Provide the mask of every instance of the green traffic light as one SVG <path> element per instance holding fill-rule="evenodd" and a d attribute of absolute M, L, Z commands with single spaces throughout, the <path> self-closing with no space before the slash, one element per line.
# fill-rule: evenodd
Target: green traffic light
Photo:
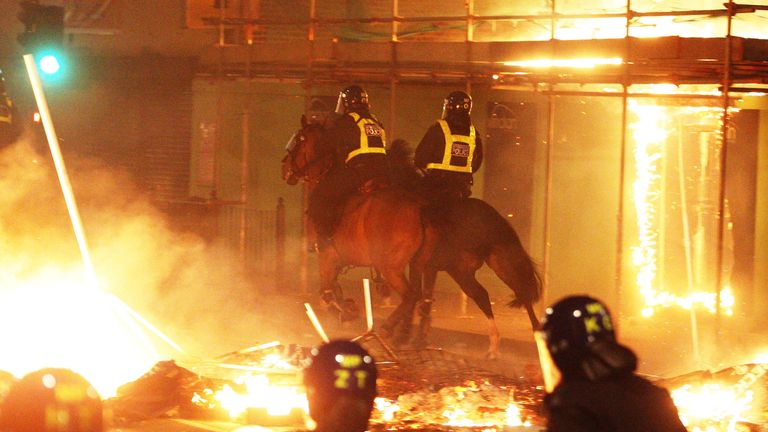
<path fill-rule="evenodd" d="M 53 75 L 60 71 L 61 67 L 60 63 L 56 56 L 50 54 L 46 54 L 41 57 L 39 61 L 39 66 L 42 72 L 48 75 Z"/>

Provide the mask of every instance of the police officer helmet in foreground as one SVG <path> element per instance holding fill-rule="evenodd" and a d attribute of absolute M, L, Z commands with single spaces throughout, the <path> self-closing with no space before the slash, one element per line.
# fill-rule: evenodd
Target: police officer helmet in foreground
<path fill-rule="evenodd" d="M 366 430 L 377 391 L 376 383 L 377 371 L 373 357 L 366 350 L 356 343 L 348 340 L 334 340 L 312 350 L 311 363 L 304 371 L 304 378 L 309 406 L 310 415 L 317 425 L 316 432 L 361 432 Z"/>
<path fill-rule="evenodd" d="M 544 402 L 548 432 L 605 432 L 612 431 L 635 432 L 686 432 L 685 428 L 679 419 L 677 410 L 667 390 L 657 386 L 636 374 L 637 357 L 631 350 L 617 341 L 613 321 L 607 307 L 600 301 L 588 296 L 570 296 L 559 301 L 547 309 L 540 329 L 536 335 L 548 395 Z"/>
<path fill-rule="evenodd" d="M 28 374 L 12 386 L 3 404 L 0 420 L 0 431 L 7 432 L 100 432 L 104 431 L 102 402 L 96 390 L 80 375 L 67 369 L 47 368 Z"/>

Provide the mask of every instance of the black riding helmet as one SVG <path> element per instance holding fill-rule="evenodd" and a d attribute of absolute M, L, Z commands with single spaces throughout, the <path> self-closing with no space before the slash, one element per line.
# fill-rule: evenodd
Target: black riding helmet
<path fill-rule="evenodd" d="M 97 391 L 80 375 L 67 369 L 47 368 L 28 374 L 12 386 L 3 405 L 0 421 L 0 429 L 4 432 L 57 432 L 61 431 L 98 432 L 103 431 L 103 420 L 102 403 Z"/>
<path fill-rule="evenodd" d="M 351 111 L 366 110 L 370 109 L 367 92 L 358 85 L 353 85 L 346 88 L 340 92 L 335 112 L 338 114 L 344 114 Z"/>
<path fill-rule="evenodd" d="M 472 98 L 466 93 L 462 91 L 453 91 L 444 99 L 442 117 L 445 118 L 450 115 L 454 115 L 458 114 L 465 115 L 469 115 L 472 108 Z"/>
<path fill-rule="evenodd" d="M 311 350 L 311 363 L 304 369 L 304 383 L 306 387 L 309 405 L 310 415 L 324 429 L 328 429 L 328 423 L 336 424 L 333 428 L 339 430 L 356 430 L 361 427 L 365 430 L 377 391 L 376 383 L 377 371 L 373 357 L 357 343 L 346 340 L 335 340 Z M 358 407 L 357 412 L 350 412 L 348 407 L 346 412 L 339 413 L 338 405 L 342 403 L 351 408 Z"/>

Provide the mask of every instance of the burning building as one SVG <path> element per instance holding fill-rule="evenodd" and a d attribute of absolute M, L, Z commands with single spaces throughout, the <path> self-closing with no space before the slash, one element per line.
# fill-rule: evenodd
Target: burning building
<path fill-rule="evenodd" d="M 188 288 L 204 280 L 225 296 L 245 298 L 244 290 L 222 293 L 242 279 L 212 277 L 213 268 L 242 263 L 263 293 L 313 294 L 314 259 L 302 242 L 304 193 L 281 184 L 278 162 L 302 112 L 318 118 L 332 109 L 338 89 L 349 83 L 363 83 L 389 135 L 416 143 L 439 112 L 443 97 L 454 89 L 468 90 L 476 100 L 473 116 L 487 143 L 487 159 L 473 190 L 509 218 L 546 277 L 545 304 L 568 293 L 587 292 L 606 300 L 620 316 L 621 331 L 638 348 L 644 372 L 667 376 L 708 368 L 719 370 L 754 360 L 752 355 L 768 344 L 758 331 L 767 320 L 765 202 L 767 41 L 765 2 L 603 1 L 586 4 L 570 1 L 429 0 L 315 1 L 286 3 L 272 0 L 188 1 L 179 9 L 144 1 L 68 1 L 68 46 L 83 72 L 73 84 L 48 89 L 65 154 L 98 158 L 111 170 L 130 174 L 139 193 L 152 199 L 152 210 L 102 191 L 85 206 L 85 229 L 115 219 L 91 211 L 103 201 L 128 209 L 138 222 L 108 230 L 122 240 L 142 238 L 141 246 L 165 241 L 174 260 L 156 250 L 133 259 L 106 241 L 107 233 L 94 234 L 96 271 L 119 285 L 121 295 L 132 293 L 124 279 L 134 278 L 136 289 L 158 288 L 154 299 L 137 303 L 154 318 L 176 314 L 171 303 L 185 297 L 165 284 Z M 15 310 L 35 309 L 50 320 L 65 302 L 82 323 L 58 316 L 56 330 L 110 340 L 95 330 L 147 331 L 136 315 L 109 296 L 86 308 L 93 297 L 44 291 L 51 279 L 79 287 L 82 282 L 67 269 L 46 269 L 40 278 L 27 275 L 47 261 L 37 256 L 7 266 L 18 270 L 5 284 L 27 287 Z M 50 238 L 50 220 L 36 212 L 23 219 L 8 212 L 5 235 L 35 225 L 35 234 L 12 243 L 14 251 L 34 246 L 36 237 Z M 5 329 L 28 322 L 29 335 L 5 334 L 6 345 L 50 348 L 56 344 L 35 345 L 51 327 L 34 327 L 46 319 L 5 314 Z M 20 188 L 10 176 L 6 206 L 20 213 L 32 207 L 19 197 L 33 196 L 37 188 Z M 49 185 L 37 156 L 24 154 L 18 174 Z M 136 234 L 135 227 L 155 224 L 138 213 L 170 213 L 170 229 Z M 123 381 L 149 368 L 160 356 L 152 350 L 127 349 L 139 357 Z M 436 307 L 447 309 L 460 302 L 458 290 L 441 280 Z M 169 320 L 179 327 L 206 328 L 191 307 L 186 317 Z M 93 327 L 103 310 L 118 310 L 115 326 Z M 120 269 L 100 270 L 116 254 L 133 264 Z M 72 260 L 64 250 L 73 245 L 69 238 L 45 251 Z M 25 80 L 11 61 L 8 84 Z M 12 93 L 22 110 L 30 111 L 30 97 Z M 105 349 L 126 361 L 124 342 Z M 192 273 L 180 270 L 191 261 L 211 272 Z M 489 281 L 492 298 L 505 298 L 506 290 Z M 136 270 L 155 267 L 169 271 L 155 277 Z M 110 175 L 102 184 L 115 183 L 119 191 L 129 185 Z M 52 299 L 50 311 L 34 305 L 40 297 Z M 225 316 L 237 300 L 216 302 Z M 1 366 L 16 371 L 32 366 L 25 359 L 18 364 Z M 226 254 L 196 254 L 213 244 Z M 201 239 L 190 240 L 176 231 L 196 231 Z M 55 351 L 71 355 L 73 347 L 65 344 Z M 153 344 L 138 336 L 141 349 Z M 74 177 L 73 184 L 94 183 Z M 728 399 L 743 401 L 745 392 Z"/>

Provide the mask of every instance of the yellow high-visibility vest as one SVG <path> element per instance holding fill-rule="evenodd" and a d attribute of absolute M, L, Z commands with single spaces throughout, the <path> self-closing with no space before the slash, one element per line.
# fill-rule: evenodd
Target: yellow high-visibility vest
<path fill-rule="evenodd" d="M 349 162 L 354 157 L 361 154 L 370 154 L 375 153 L 386 154 L 386 135 L 384 130 L 374 118 L 361 118 L 359 114 L 353 112 L 349 114 L 355 122 L 360 131 L 360 147 L 350 152 L 347 156 L 345 162 Z M 381 145 L 372 145 L 369 141 L 369 137 L 375 137 L 380 138 Z"/>
<path fill-rule="evenodd" d="M 464 135 L 452 134 L 448 124 L 445 120 L 439 119 L 438 123 L 441 127 L 445 140 L 443 157 L 441 163 L 428 163 L 426 169 L 436 169 L 455 172 L 472 173 L 472 162 L 476 144 L 476 131 L 474 126 L 470 125 L 468 136 Z M 452 164 L 453 157 L 457 157 L 462 162 Z"/>

